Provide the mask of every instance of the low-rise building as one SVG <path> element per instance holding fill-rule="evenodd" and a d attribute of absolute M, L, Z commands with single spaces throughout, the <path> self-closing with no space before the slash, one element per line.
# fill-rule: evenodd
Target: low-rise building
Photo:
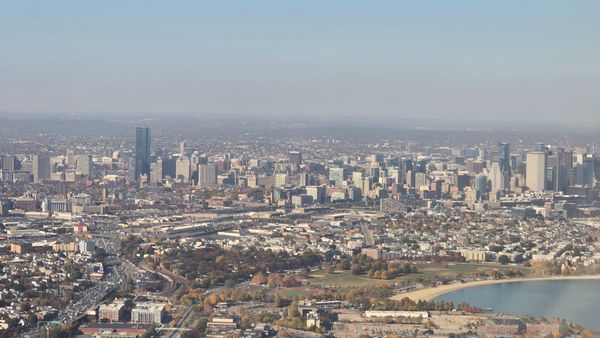
<path fill-rule="evenodd" d="M 166 315 L 165 304 L 153 303 L 137 303 L 135 307 L 131 313 L 131 321 L 134 323 L 152 323 L 161 324 L 165 319 Z"/>
<path fill-rule="evenodd" d="M 486 334 L 491 335 L 517 335 L 521 334 L 525 332 L 526 328 L 525 324 L 519 319 L 509 319 L 495 318 L 487 321 L 485 330 Z"/>
<path fill-rule="evenodd" d="M 426 311 L 365 311 L 365 318 L 380 318 L 391 317 L 395 318 L 399 317 L 412 318 L 428 318 L 430 314 Z"/>
<path fill-rule="evenodd" d="M 102 321 L 117 322 L 122 321 L 125 307 L 124 303 L 112 303 L 110 304 L 104 304 L 99 307 L 99 320 Z"/>

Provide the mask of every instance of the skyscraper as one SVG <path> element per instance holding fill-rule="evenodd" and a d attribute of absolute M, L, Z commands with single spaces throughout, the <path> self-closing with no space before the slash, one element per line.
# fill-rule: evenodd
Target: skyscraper
<path fill-rule="evenodd" d="M 288 153 L 288 156 L 289 162 L 291 166 L 294 170 L 298 170 L 300 166 L 302 163 L 302 153 L 297 151 L 292 151 Z"/>
<path fill-rule="evenodd" d="M 15 156 L 7 155 L 3 155 L 2 162 L 2 169 L 8 171 L 8 172 L 12 177 L 12 173 L 19 168 L 18 160 Z"/>
<path fill-rule="evenodd" d="M 285 173 L 277 173 L 275 176 L 275 187 L 283 187 L 287 185 L 288 181 L 288 175 Z"/>
<path fill-rule="evenodd" d="M 179 152 L 180 156 L 184 156 L 185 152 L 186 145 L 186 141 L 185 140 L 181 142 L 180 143 L 179 148 Z"/>
<path fill-rule="evenodd" d="M 163 160 L 159 158 L 156 162 L 151 165 L 151 173 L 150 182 L 153 183 L 157 183 L 162 182 L 163 174 Z"/>
<path fill-rule="evenodd" d="M 89 155 L 77 155 L 76 158 L 76 172 L 82 175 L 89 176 L 91 176 L 93 163 L 92 165 L 92 157 Z"/>
<path fill-rule="evenodd" d="M 496 193 L 505 189 L 504 182 L 504 178 L 501 169 L 501 167 L 498 161 L 492 161 L 490 166 L 489 173 L 489 177 L 491 184 L 491 192 Z"/>
<path fill-rule="evenodd" d="M 198 186 L 203 187 L 209 187 L 217 185 L 217 167 L 213 164 L 199 164 L 198 167 Z"/>
<path fill-rule="evenodd" d="M 144 127 L 146 128 L 136 127 L 136 138 L 135 161 L 135 179 L 139 180 L 142 175 L 146 175 L 146 180 L 148 180 L 150 175 L 150 151 L 151 139 L 150 128 Z"/>
<path fill-rule="evenodd" d="M 474 185 L 474 191 L 475 189 L 477 195 L 477 199 L 480 199 L 487 194 L 488 190 L 488 178 L 483 174 L 479 174 L 475 176 Z"/>
<path fill-rule="evenodd" d="M 498 143 L 498 162 L 502 179 L 501 185 L 501 189 L 504 190 L 508 189 L 510 185 L 510 179 L 512 174 L 511 171 L 511 165 L 510 144 L 508 143 Z"/>
<path fill-rule="evenodd" d="M 329 180 L 334 182 L 335 187 L 341 187 L 343 183 L 344 179 L 344 168 L 338 168 L 334 167 L 329 169 Z"/>
<path fill-rule="evenodd" d="M 165 177 L 176 178 L 176 159 L 172 158 L 168 158 L 166 159 L 162 159 L 162 177 Z"/>
<path fill-rule="evenodd" d="M 577 185 L 586 186 L 590 187 L 593 186 L 594 180 L 594 159 L 592 154 L 576 154 L 574 157 L 574 183 Z"/>
<path fill-rule="evenodd" d="M 314 202 L 318 204 L 326 203 L 325 202 L 325 197 L 326 191 L 325 187 L 319 186 L 309 186 L 307 187 L 306 188 L 306 194 L 310 196 L 312 196 Z"/>
<path fill-rule="evenodd" d="M 299 182 L 300 186 L 306 186 L 310 185 L 310 177 L 308 173 L 304 172 L 299 174 Z"/>
<path fill-rule="evenodd" d="M 526 160 L 526 184 L 530 191 L 541 191 L 545 190 L 546 174 L 546 152 L 535 151 L 527 153 Z"/>
<path fill-rule="evenodd" d="M 67 166 L 71 167 L 75 167 L 76 163 L 76 158 L 75 151 L 71 149 L 70 148 L 67 152 L 66 156 L 67 158 Z"/>
<path fill-rule="evenodd" d="M 561 191 L 566 191 L 567 187 L 569 184 L 569 174 L 572 168 L 573 155 L 569 152 L 565 152 L 563 148 L 553 148 L 547 157 L 547 169 L 549 172 L 550 180 L 546 182 L 548 190 Z"/>
<path fill-rule="evenodd" d="M 43 155 L 34 155 L 33 158 L 33 171 L 34 183 L 39 183 L 44 180 L 48 180 L 50 177 L 50 157 Z"/>
<path fill-rule="evenodd" d="M 176 178 L 182 182 L 184 183 L 188 183 L 190 179 L 191 173 L 191 163 L 189 158 L 185 156 L 182 156 L 177 159 L 176 164 Z"/>

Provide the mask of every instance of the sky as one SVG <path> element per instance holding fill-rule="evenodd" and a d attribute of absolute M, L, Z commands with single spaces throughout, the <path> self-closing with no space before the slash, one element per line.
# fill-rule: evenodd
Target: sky
<path fill-rule="evenodd" d="M 317 0 L 162 1 L 142 0 L 38 0 L 0 0 L 0 116 L 7 117 L 28 113 L 42 114 L 73 113 L 84 115 L 119 114 L 142 114 L 166 116 L 182 113 L 200 117 L 258 117 L 327 118 L 342 121 L 375 120 L 383 124 L 399 123 L 410 118 L 521 123 L 600 124 L 600 1 L 509 0 L 485 1 L 439 0 L 391 1 Z"/>

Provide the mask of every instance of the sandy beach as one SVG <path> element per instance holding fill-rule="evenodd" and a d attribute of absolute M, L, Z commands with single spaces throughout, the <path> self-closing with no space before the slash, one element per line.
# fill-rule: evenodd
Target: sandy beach
<path fill-rule="evenodd" d="M 391 297 L 394 300 L 400 300 L 407 297 L 415 301 L 422 300 L 430 300 L 441 295 L 466 288 L 503 283 L 525 282 L 532 281 L 570 280 L 600 280 L 600 275 L 584 275 L 580 276 L 556 276 L 546 277 L 524 278 L 503 279 L 497 280 L 486 280 L 463 283 L 457 283 L 425 288 L 398 294 Z"/>

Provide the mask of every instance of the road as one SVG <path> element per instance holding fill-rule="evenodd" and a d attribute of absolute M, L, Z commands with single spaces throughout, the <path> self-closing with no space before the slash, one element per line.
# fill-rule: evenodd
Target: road
<path fill-rule="evenodd" d="M 111 228 L 106 222 L 96 229 L 92 236 L 96 242 L 96 246 L 104 249 L 107 254 L 102 264 L 106 267 L 104 279 L 92 287 L 82 292 L 78 300 L 73 301 L 60 311 L 56 321 L 51 323 L 47 323 L 39 328 L 22 334 L 22 336 L 29 336 L 31 337 L 43 335 L 48 327 L 75 322 L 85 316 L 87 311 L 96 307 L 110 294 L 117 289 L 127 289 L 128 273 L 123 265 L 123 260 L 119 257 L 118 252 L 119 241 L 117 237 L 112 236 Z M 86 220 L 90 225 L 94 225 L 94 221 L 90 218 Z"/>

